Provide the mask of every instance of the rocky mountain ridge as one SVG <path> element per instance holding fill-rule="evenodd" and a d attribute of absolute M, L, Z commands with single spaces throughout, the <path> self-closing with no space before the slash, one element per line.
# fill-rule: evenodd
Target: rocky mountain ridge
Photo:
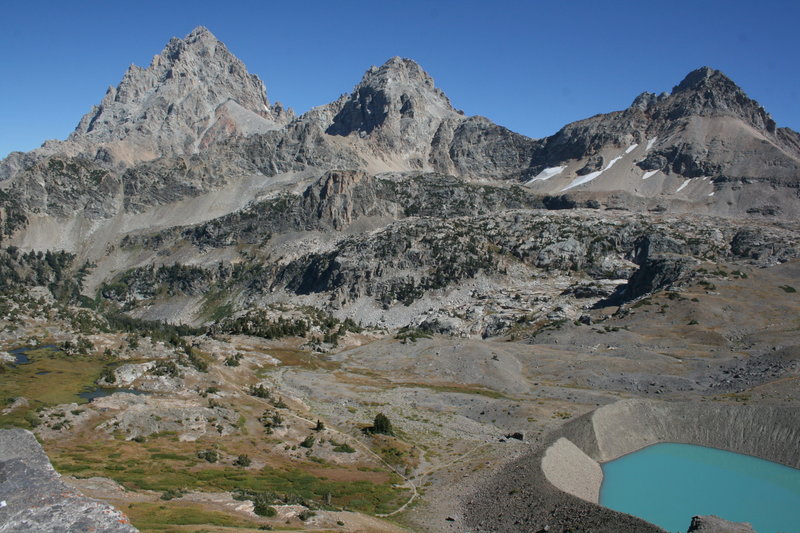
<path fill-rule="evenodd" d="M 630 177 L 641 183 L 645 180 L 661 181 L 662 193 L 677 194 L 679 190 L 670 190 L 668 178 L 713 178 L 715 182 L 764 180 L 794 187 L 800 170 L 796 138 L 797 133 L 787 129 L 778 129 L 769 114 L 721 72 L 705 67 L 692 72 L 668 94 L 642 93 L 627 110 L 597 116 L 570 124 L 546 140 L 541 167 L 573 169 L 576 176 L 592 176 L 585 184 L 601 175 L 593 172 L 601 172 L 605 181 L 612 181 L 610 185 L 618 187 L 624 183 L 636 188 L 636 183 Z M 609 162 L 609 150 L 617 151 Z M 571 161 L 586 162 L 581 168 Z M 617 182 L 606 177 L 616 173 Z M 576 180 L 566 187 L 576 186 Z M 636 157 L 626 158 L 631 153 Z"/>
<path fill-rule="evenodd" d="M 397 57 L 369 70 L 351 93 L 297 117 L 267 101 L 264 85 L 204 27 L 181 39 L 172 39 L 146 70 L 134 66 L 66 141 L 6 161 L 2 218 L 7 242 L 28 249 L 65 249 L 99 266 L 88 277 L 86 295 L 148 269 L 177 262 L 202 272 L 204 290 L 221 290 L 235 308 L 302 296 L 309 305 L 322 306 L 345 317 L 396 326 L 427 321 L 419 308 L 431 293 L 441 296 L 461 283 L 486 277 L 516 293 L 514 277 L 546 270 L 547 284 L 571 273 L 612 284 L 596 292 L 591 303 L 631 300 L 680 279 L 693 261 L 727 258 L 730 253 L 707 255 L 685 245 L 666 247 L 672 258 L 634 258 L 634 240 L 654 235 L 652 226 L 633 235 L 619 221 L 645 226 L 645 220 L 668 220 L 671 233 L 709 223 L 717 234 L 683 236 L 726 251 L 750 222 L 727 225 L 718 216 L 766 222 L 760 235 L 779 235 L 792 244 L 794 225 L 770 228 L 769 220 L 794 222 L 799 212 L 800 157 L 794 132 L 779 129 L 763 108 L 720 72 L 706 67 L 693 71 L 668 94 L 642 93 L 628 109 L 574 122 L 547 139 L 529 139 L 481 117 L 468 117 L 456 109 L 417 62 Z M 495 334 L 508 328 L 514 313 L 499 313 L 488 324 L 482 311 L 474 320 L 452 319 L 474 305 L 481 289 L 440 317 L 452 332 Z M 136 307 L 150 318 L 202 323 L 202 313 L 146 301 L 125 291 L 104 291 L 107 298 Z M 537 220 L 550 220 L 559 228 L 533 238 L 513 228 L 543 231 Z M 576 207 L 599 211 L 582 218 L 547 213 Z M 796 255 L 792 245 L 766 255 L 785 262 Z M 614 284 L 630 278 L 627 291 L 613 296 Z M 22 170 L 14 167 L 21 159 L 34 161 Z M 236 280 L 216 273 L 238 271 Z M 132 159 L 123 155 L 128 148 L 140 155 Z M 635 224 L 624 211 L 640 213 Z"/>
<path fill-rule="evenodd" d="M 429 75 L 410 59 L 392 58 L 382 66 L 369 69 L 352 93 L 294 119 L 292 112 L 269 104 L 263 84 L 205 28 L 199 27 L 183 39 L 173 38 L 147 69 L 131 66 L 118 87 L 110 89 L 101 103 L 85 115 L 67 141 L 51 142 L 28 154 L 14 153 L 0 163 L 0 176 L 12 204 L 36 218 L 40 215 L 76 221 L 107 219 L 130 213 L 148 213 L 161 206 L 223 193 L 234 188 L 249 188 L 253 192 L 222 209 L 234 212 L 262 193 L 290 182 L 306 185 L 328 170 L 363 170 L 369 173 L 418 171 L 450 174 L 469 180 L 520 182 L 543 195 L 623 191 L 636 197 L 662 199 L 665 206 L 691 204 L 696 211 L 728 215 L 795 215 L 800 164 L 800 135 L 777 125 L 767 113 L 722 73 L 705 67 L 692 72 L 667 95 L 641 94 L 627 110 L 601 115 L 571 124 L 549 138 L 537 140 L 516 134 L 482 117 L 467 117 L 455 108 Z M 37 246 L 23 235 L 16 240 L 24 246 Z M 83 229 L 67 241 L 89 237 Z"/>

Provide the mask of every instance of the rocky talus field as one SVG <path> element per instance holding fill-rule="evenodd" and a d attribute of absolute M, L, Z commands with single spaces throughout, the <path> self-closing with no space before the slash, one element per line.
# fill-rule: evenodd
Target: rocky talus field
<path fill-rule="evenodd" d="M 667 438 L 752 453 L 793 466 L 800 440 L 795 424 L 800 395 L 800 133 L 784 128 L 722 72 L 702 66 L 665 93 L 641 93 L 628 108 L 569 124 L 549 138 L 532 139 L 457 109 L 428 73 L 410 59 L 394 58 L 367 71 L 351 92 L 299 116 L 267 98 L 265 84 L 204 27 L 173 40 L 145 68 L 132 66 L 65 140 L 51 140 L 29 153 L 14 152 L 0 162 L 0 497 L 0 531 L 238 532 L 257 531 L 663 531 L 653 524 L 599 506 L 590 496 L 595 464 Z M 690 531 L 749 531 L 715 516 L 686 519 Z"/>

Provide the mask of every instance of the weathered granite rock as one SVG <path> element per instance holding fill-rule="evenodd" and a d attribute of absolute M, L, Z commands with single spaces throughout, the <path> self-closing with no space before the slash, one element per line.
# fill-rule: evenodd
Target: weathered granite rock
<path fill-rule="evenodd" d="M 187 154 L 212 143 L 214 139 L 229 136 L 233 133 L 248 134 L 266 132 L 287 122 L 291 115 L 280 106 L 269 106 L 263 82 L 256 76 L 248 73 L 245 66 L 206 28 L 198 27 L 183 39 L 172 38 L 161 53 L 156 55 L 147 69 L 132 65 L 116 88 L 109 88 L 101 103 L 84 116 L 68 140 L 86 147 L 99 143 L 104 145 L 103 156 L 128 161 L 154 158 L 159 156 Z"/>
<path fill-rule="evenodd" d="M 682 278 L 697 261 L 690 257 L 679 256 L 668 254 L 648 258 L 628 281 L 623 293 L 623 300 L 628 301 L 669 286 Z"/>
<path fill-rule="evenodd" d="M 594 155 L 588 159 L 587 164 L 576 172 L 577 175 L 582 176 L 598 170 L 602 169 L 604 165 L 604 158 L 599 155 Z"/>
<path fill-rule="evenodd" d="M 332 171 L 297 197 L 282 196 L 237 214 L 195 227 L 130 240 L 127 245 L 167 249 L 188 240 L 201 250 L 231 246 L 235 243 L 263 243 L 272 232 L 344 230 L 370 221 L 379 227 L 366 232 L 354 232 L 321 246 L 281 247 L 268 262 L 256 260 L 235 280 L 249 306 L 274 293 L 320 298 L 319 304 L 338 311 L 364 297 L 386 309 L 399 304 L 407 305 L 467 284 L 483 276 L 493 276 L 497 287 L 518 286 L 526 275 L 550 280 L 557 276 L 586 276 L 596 281 L 565 285 L 557 292 L 579 298 L 612 297 L 603 303 L 613 306 L 683 281 L 697 261 L 727 260 L 733 255 L 728 245 L 741 226 L 709 218 L 690 221 L 678 218 L 631 214 L 610 216 L 601 210 L 559 211 L 502 208 L 534 200 L 514 193 L 513 188 L 474 187 L 453 178 L 426 176 L 399 180 L 367 178 L 365 173 Z M 103 295 L 119 301 L 129 301 L 161 292 L 191 295 L 197 278 L 210 288 L 231 282 L 229 270 L 212 267 L 183 267 L 180 285 L 162 279 L 149 268 L 130 270 L 114 294 L 106 290 Z M 797 233 L 789 228 L 761 233 L 761 243 L 798 256 Z M 414 321 L 415 325 L 430 324 L 431 330 L 456 334 L 461 327 L 436 312 Z M 509 316 L 487 321 L 481 333 L 495 335 L 510 328 Z M 629 279 L 625 295 L 613 294 L 623 279 Z M 410 216 L 386 224 L 401 214 Z M 512 271 L 525 274 L 506 278 Z M 558 318 L 578 319 L 570 314 Z"/>
<path fill-rule="evenodd" d="M 134 533 L 139 530 L 130 525 L 124 514 L 105 503 L 86 497 L 60 480 L 60 474 L 55 472 L 41 447 L 32 433 L 20 429 L 0 430 L 0 498 L 6 505 L 0 508 L 0 532 L 83 533 L 90 531 L 101 533 Z"/>
<path fill-rule="evenodd" d="M 762 228 L 752 227 L 750 228 L 742 228 L 734 235 L 730 243 L 731 251 L 734 255 L 750 259 L 761 265 L 768 265 L 787 261 L 789 258 L 786 256 L 794 251 L 792 245 L 786 245 L 770 242 L 770 238 L 767 232 Z"/>

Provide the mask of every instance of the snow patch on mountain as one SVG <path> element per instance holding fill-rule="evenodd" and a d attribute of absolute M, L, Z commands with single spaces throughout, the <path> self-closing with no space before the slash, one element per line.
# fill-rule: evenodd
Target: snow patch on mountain
<path fill-rule="evenodd" d="M 620 155 L 610 161 L 607 166 L 603 169 L 599 171 L 592 172 L 583 176 L 578 177 L 570 184 L 564 188 L 559 192 L 563 192 L 570 189 L 589 182 L 597 178 L 604 172 L 608 170 L 618 161 L 624 156 Z"/>
<path fill-rule="evenodd" d="M 539 173 L 533 178 L 526 182 L 526 186 L 532 184 L 537 181 L 542 181 L 547 180 L 560 174 L 568 167 L 566 166 L 561 166 L 557 167 L 552 167 L 546 168 Z"/>
<path fill-rule="evenodd" d="M 642 177 L 643 180 L 645 180 L 651 177 L 659 172 L 659 170 L 654 170 L 650 171 L 646 171 Z"/>

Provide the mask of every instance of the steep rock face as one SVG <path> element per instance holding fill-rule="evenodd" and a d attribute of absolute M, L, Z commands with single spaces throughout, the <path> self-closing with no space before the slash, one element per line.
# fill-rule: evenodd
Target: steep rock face
<path fill-rule="evenodd" d="M 656 108 L 652 118 L 657 120 L 663 115 L 669 120 L 695 115 L 700 116 L 731 115 L 739 118 L 758 130 L 774 133 L 776 129 L 776 123 L 758 103 L 747 96 L 742 89 L 720 71 L 705 66 L 689 73 L 672 91 L 671 98 L 663 98 L 664 106 L 648 105 L 646 109 Z"/>
<path fill-rule="evenodd" d="M 78 211 L 83 212 L 87 218 L 95 220 L 113 215 L 120 207 L 120 195 L 122 183 L 119 175 L 94 161 L 83 158 L 68 158 L 54 156 L 35 163 L 18 175 L 12 187 L 16 199 L 26 210 L 36 213 L 45 213 L 60 217 L 67 217 Z"/>
<path fill-rule="evenodd" d="M 518 181 L 528 178 L 532 172 L 531 167 L 540 147 L 541 143 L 500 126 L 483 117 L 476 116 L 456 121 L 452 120 L 443 121 L 433 138 L 429 160 L 433 167 L 438 171 L 470 178 L 480 178 L 507 179 Z"/>
<path fill-rule="evenodd" d="M 313 118 L 319 121 L 327 134 L 352 138 L 366 152 L 365 160 L 375 157 L 390 164 L 390 170 L 432 170 L 467 178 L 520 179 L 526 176 L 536 149 L 540 143 L 495 124 L 485 117 L 465 117 L 463 112 L 455 109 L 446 95 L 434 85 L 433 78 L 413 60 L 395 57 L 380 67 L 371 67 L 350 95 L 313 112 Z"/>
<path fill-rule="evenodd" d="M 389 150 L 404 149 L 417 150 L 426 149 L 441 119 L 461 116 L 452 106 L 446 95 L 434 85 L 433 79 L 416 63 L 409 59 L 393 57 L 380 67 L 371 67 L 335 116 L 326 130 L 327 134 L 346 136 L 353 134 L 361 136 L 374 136 L 376 143 Z"/>
<path fill-rule="evenodd" d="M 161 159 L 142 163 L 126 170 L 121 177 L 123 185 L 123 204 L 126 212 L 145 212 L 149 206 L 169 204 L 210 192 L 231 181 L 236 181 L 245 171 L 240 164 L 231 164 L 226 158 L 214 158 L 212 152 L 191 156 L 179 156 L 165 160 Z"/>
<path fill-rule="evenodd" d="M 0 498 L 6 505 L 0 509 L 0 531 L 5 532 L 35 531 L 45 533 L 82 533 L 88 531 L 100 533 L 137 533 L 137 529 L 130 525 L 125 515 L 107 504 L 84 496 L 61 481 L 59 474 L 55 472 L 43 450 L 32 433 L 20 429 L 0 430 Z"/>
<path fill-rule="evenodd" d="M 237 138 L 217 147 L 218 157 L 231 157 L 232 153 L 254 167 L 259 172 L 267 176 L 313 169 L 318 175 L 330 169 L 342 169 L 355 170 L 365 168 L 368 164 L 363 155 L 349 146 L 337 143 L 335 139 L 325 133 L 316 120 L 310 119 L 304 115 L 281 130 L 244 138 Z"/>
<path fill-rule="evenodd" d="M 122 246 L 165 247 L 185 239 L 200 249 L 219 248 L 236 244 L 262 244 L 268 241 L 271 233 L 342 230 L 366 217 L 378 217 L 385 221 L 412 216 L 444 218 L 491 213 L 508 209 L 533 208 L 546 207 L 541 199 L 519 186 L 492 185 L 476 185 L 452 176 L 426 173 L 408 174 L 389 174 L 376 177 L 362 171 L 339 171 L 328 172 L 306 188 L 302 194 L 285 194 L 253 204 L 238 212 L 187 228 L 172 229 L 148 235 L 125 237 Z"/>
<path fill-rule="evenodd" d="M 391 209 L 384 198 L 380 198 L 375 189 L 364 182 L 370 180 L 370 176 L 364 172 L 350 171 L 332 171 L 325 174 L 315 185 L 308 188 L 304 195 L 304 204 L 308 210 L 314 212 L 318 220 L 329 220 L 334 229 L 340 230 L 349 225 L 356 219 L 365 216 L 381 216 L 392 215 L 397 216 L 396 210 Z"/>
<path fill-rule="evenodd" d="M 278 127 L 291 117 L 280 106 L 270 107 L 264 85 L 257 76 L 248 73 L 243 63 L 234 56 L 206 28 L 198 27 L 184 39 L 173 38 L 147 69 L 132 65 L 116 88 L 109 88 L 101 103 L 84 116 L 68 140 L 80 144 L 87 151 L 91 145 L 103 144 L 113 158 L 127 162 L 151 159 L 159 156 L 187 154 L 232 134 L 248 134 L 264 132 Z"/>
<path fill-rule="evenodd" d="M 141 213 L 154 206 L 169 204 L 214 191 L 225 185 L 244 179 L 247 174 L 258 171 L 241 158 L 219 157 L 219 150 L 211 149 L 200 154 L 160 158 L 140 163 L 130 167 L 117 169 L 86 157 L 67 157 L 56 155 L 41 159 L 19 173 L 12 179 L 8 190 L 15 202 L 15 207 L 31 213 L 47 215 L 60 219 L 82 216 L 90 220 L 109 219 L 121 213 Z"/>

